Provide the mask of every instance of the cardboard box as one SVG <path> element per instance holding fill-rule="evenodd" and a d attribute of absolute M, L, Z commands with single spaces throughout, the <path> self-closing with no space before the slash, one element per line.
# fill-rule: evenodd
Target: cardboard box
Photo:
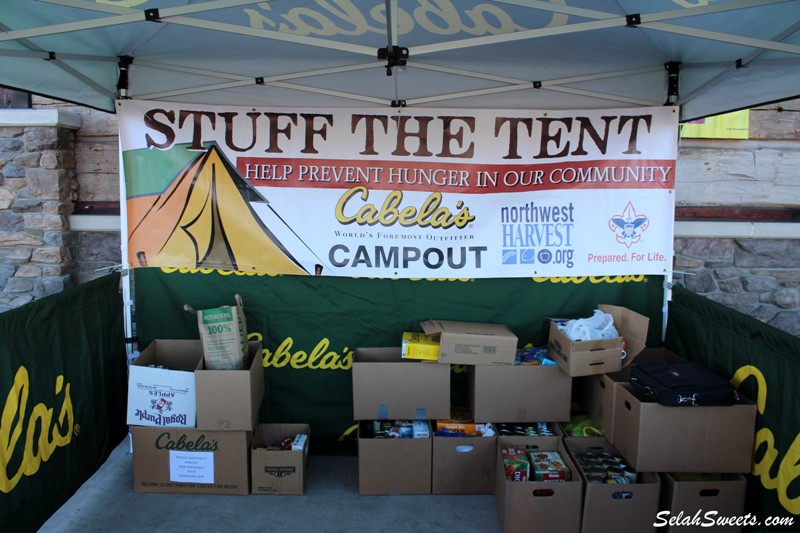
<path fill-rule="evenodd" d="M 438 363 L 451 364 L 478 365 L 513 365 L 515 360 L 518 338 L 507 326 L 500 324 L 464 322 L 437 320 L 430 320 L 421 323 L 422 330 L 440 343 Z"/>
<path fill-rule="evenodd" d="M 626 383 L 630 381 L 631 366 L 626 366 L 619 372 L 574 378 L 573 383 L 574 399 L 580 407 L 592 420 L 594 427 L 601 431 L 609 442 L 613 444 L 615 440 L 615 400 L 617 386 L 621 383 Z M 636 358 L 636 362 L 644 360 L 663 360 L 673 362 L 685 360 L 676 354 L 664 348 L 644 348 Z"/>
<path fill-rule="evenodd" d="M 605 533 L 611 531 L 618 533 L 637 533 L 654 530 L 653 523 L 660 504 L 661 479 L 657 473 L 647 472 L 639 472 L 637 482 L 629 485 L 622 485 L 603 483 L 588 483 L 585 470 L 580 466 L 579 456 L 594 447 L 600 447 L 613 454 L 620 454 L 607 440 L 600 438 L 565 438 L 566 447 L 574 459 L 585 488 L 584 492 L 581 533 Z"/>
<path fill-rule="evenodd" d="M 438 361 L 439 355 L 439 342 L 435 340 L 428 334 L 417 332 L 403 332 L 401 346 L 403 359 L 410 359 L 434 361 Z"/>
<path fill-rule="evenodd" d="M 532 531 L 549 531 L 563 533 L 576 533 L 580 531 L 583 483 L 580 477 L 576 476 L 570 481 L 511 481 L 506 479 L 500 448 L 505 445 L 529 445 L 545 451 L 559 451 L 571 472 L 575 472 L 576 468 L 562 441 L 558 439 L 531 437 L 499 437 L 496 455 L 496 477 L 495 490 L 501 527 L 504 533 L 528 533 Z"/>
<path fill-rule="evenodd" d="M 253 431 L 258 423 L 259 413 L 264 394 L 264 376 L 261 353 L 261 341 L 249 341 L 248 346 L 248 360 L 245 370 L 206 370 L 203 361 L 195 373 L 197 421 L 196 427 L 200 429 Z"/>
<path fill-rule="evenodd" d="M 716 518 L 726 517 L 731 518 L 744 516 L 747 482 L 745 477 L 739 474 L 721 474 L 719 480 L 697 481 L 679 481 L 674 474 L 662 473 L 662 487 L 661 509 L 653 522 L 667 527 L 658 531 L 689 533 L 697 533 L 718 530 L 735 532 L 742 531 L 742 527 L 728 526 L 710 529 L 708 524 L 704 528 L 703 523 L 712 524 Z M 669 526 L 670 519 L 674 521 L 673 526 Z"/>
<path fill-rule="evenodd" d="M 251 493 L 256 494 L 280 494 L 303 495 L 307 476 L 310 435 L 310 424 L 292 424 L 270 423 L 268 424 L 259 424 L 254 434 L 251 444 Z M 275 450 L 259 449 L 271 444 L 279 443 L 285 438 L 295 439 L 299 435 L 306 435 L 301 449 L 283 450 Z"/>
<path fill-rule="evenodd" d="M 495 366 L 482 365 L 468 367 L 468 389 L 470 409 L 473 420 L 481 422 L 531 422 L 566 421 L 570 419 L 572 387 L 572 379 L 557 366 Z"/>
<path fill-rule="evenodd" d="M 181 493 L 204 494 L 245 495 L 249 493 L 249 446 L 253 433 L 242 431 L 209 431 L 190 428 L 133 426 L 131 430 L 133 442 L 133 475 L 135 492 L 152 493 Z"/>
<path fill-rule="evenodd" d="M 431 362 L 402 359 L 400 346 L 389 348 L 359 348 L 355 350 L 352 367 L 352 379 L 354 420 L 403 420 L 448 418 L 450 414 L 450 366 Z"/>
<path fill-rule="evenodd" d="M 379 439 L 371 438 L 371 421 L 361 421 L 359 425 L 358 438 L 358 461 L 359 495 L 423 494 L 430 494 L 432 489 L 432 438 L 393 438 Z"/>
<path fill-rule="evenodd" d="M 615 327 L 620 336 L 615 338 L 590 340 L 572 340 L 558 328 L 557 323 L 566 319 L 551 319 L 548 344 L 549 354 L 567 374 L 573 377 L 615 372 L 630 364 L 646 345 L 649 322 L 649 318 L 623 307 L 601 304 L 597 308 L 613 317 Z M 627 355 L 622 359 L 623 347 Z"/>
<path fill-rule="evenodd" d="M 203 353 L 199 341 L 187 340 L 153 340 L 131 364 L 129 371 L 127 399 L 127 424 L 145 426 L 195 427 L 196 421 L 196 398 L 195 371 L 202 359 Z M 158 364 L 165 368 L 156 368 Z"/>
<path fill-rule="evenodd" d="M 664 406 L 652 401 L 644 401 L 636 395 L 628 383 L 620 383 L 616 391 L 614 444 L 637 470 L 656 472 L 683 472 L 748 473 L 752 467 L 754 450 L 756 406 L 746 398 L 731 406 L 692 406 L 678 407 Z"/>
<path fill-rule="evenodd" d="M 497 437 L 466 436 L 462 437 L 439 437 L 434 435 L 433 439 L 432 464 L 432 494 L 492 494 L 495 489 L 495 465 L 497 441 Z"/>

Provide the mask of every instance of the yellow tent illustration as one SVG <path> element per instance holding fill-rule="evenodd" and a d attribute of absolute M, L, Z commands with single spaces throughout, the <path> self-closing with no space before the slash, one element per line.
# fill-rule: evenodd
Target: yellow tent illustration
<path fill-rule="evenodd" d="M 265 225 L 250 205 L 251 201 L 267 202 L 259 193 L 244 180 L 216 146 L 212 144 L 207 150 L 190 162 L 164 191 L 156 196 L 148 196 L 128 199 L 128 254 L 131 267 L 142 266 L 203 268 L 284 274 L 309 274 Z"/>

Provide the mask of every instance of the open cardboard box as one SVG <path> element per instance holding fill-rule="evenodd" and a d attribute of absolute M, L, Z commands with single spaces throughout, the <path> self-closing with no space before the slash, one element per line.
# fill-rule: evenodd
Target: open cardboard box
<path fill-rule="evenodd" d="M 429 320 L 421 323 L 423 331 L 439 342 L 439 363 L 450 364 L 479 365 L 513 365 L 515 361 L 518 337 L 504 324 L 464 322 L 441 320 Z"/>
<path fill-rule="evenodd" d="M 747 482 L 746 478 L 740 474 L 720 474 L 716 480 L 681 480 L 678 474 L 662 473 L 662 485 L 661 510 L 652 522 L 666 525 L 666 527 L 658 530 L 675 533 L 698 533 L 721 529 L 732 532 L 742 531 L 742 527 L 728 526 L 717 528 L 702 527 L 704 522 L 713 524 L 714 519 L 724 517 L 732 518 L 744 516 Z M 696 516 L 698 522 L 688 526 L 681 521 L 692 521 Z M 678 522 L 673 526 L 668 526 L 670 518 Z M 706 516 L 709 512 L 716 513 Z"/>
<path fill-rule="evenodd" d="M 588 483 L 584 471 L 580 466 L 579 457 L 590 449 L 599 447 L 610 453 L 622 455 L 609 442 L 601 438 L 581 438 L 567 437 L 565 441 L 566 448 L 574 458 L 585 487 L 583 502 L 581 533 L 604 533 L 612 531 L 616 533 L 637 533 L 655 530 L 652 525 L 660 504 L 661 479 L 657 473 L 649 472 L 639 472 L 637 482 L 630 484 Z"/>
<path fill-rule="evenodd" d="M 468 387 L 470 408 L 473 420 L 480 422 L 551 422 L 566 421 L 570 419 L 572 380 L 559 366 L 525 365 L 502 366 L 496 365 L 477 365 L 468 367 Z"/>
<path fill-rule="evenodd" d="M 578 533 L 580 529 L 583 483 L 569 454 L 561 438 L 545 437 L 498 437 L 498 445 L 496 453 L 496 472 L 495 491 L 501 527 L 504 533 L 529 533 L 533 531 L 550 531 L 562 533 Z M 508 445 L 523 446 L 533 446 L 542 451 L 558 451 L 571 471 L 572 477 L 570 481 L 551 482 L 541 481 L 513 481 L 506 478 L 501 448 Z"/>
<path fill-rule="evenodd" d="M 362 420 L 359 424 L 358 435 L 358 463 L 359 495 L 422 494 L 430 494 L 432 489 L 432 438 L 372 438 L 371 421 Z"/>
<path fill-rule="evenodd" d="M 628 383 L 620 383 L 616 390 L 614 444 L 638 471 L 665 472 L 684 472 L 747 473 L 751 471 L 753 460 L 755 433 L 756 405 L 745 398 L 730 406 L 666 406 L 640 398 Z"/>
<path fill-rule="evenodd" d="M 493 494 L 495 489 L 495 468 L 497 437 L 472 436 L 458 437 L 441 437 L 434 434 L 432 446 L 432 494 Z"/>
<path fill-rule="evenodd" d="M 613 444 L 615 440 L 615 402 L 617 387 L 622 383 L 630 382 L 631 365 L 627 365 L 619 371 L 612 373 L 578 377 L 573 379 L 573 393 L 575 402 L 591 419 L 594 427 L 601 431 L 607 440 Z M 636 361 L 649 360 L 662 360 L 670 362 L 685 361 L 681 357 L 667 349 L 660 348 L 645 348 L 636 356 Z"/>
<path fill-rule="evenodd" d="M 402 420 L 425 419 L 445 419 L 450 417 L 450 366 L 430 361 L 416 361 L 402 358 L 400 346 L 384 348 L 359 348 L 355 350 L 352 367 L 352 381 L 354 420 Z"/>
<path fill-rule="evenodd" d="M 159 340 L 151 342 L 131 364 L 129 371 L 127 399 L 127 425 L 148 426 L 196 427 L 196 395 L 195 372 L 202 360 L 203 352 L 199 340 Z"/>
<path fill-rule="evenodd" d="M 197 428 L 216 430 L 236 430 L 253 431 L 258 423 L 258 417 L 264 394 L 264 377 L 261 353 L 261 341 L 248 341 L 248 359 L 245 369 L 212 370 L 206 369 L 203 360 L 195 373 L 197 416 Z"/>
<path fill-rule="evenodd" d="M 645 347 L 649 324 L 649 318 L 624 307 L 602 304 L 597 308 L 611 315 L 616 329 L 620 336 L 608 339 L 582 340 L 572 340 L 556 324 L 567 319 L 551 319 L 548 342 L 549 354 L 567 374 L 573 377 L 616 372 L 629 365 L 641 351 Z M 623 349 L 626 355 L 623 359 Z"/>
<path fill-rule="evenodd" d="M 258 424 L 251 443 L 251 493 L 256 494 L 274 494 L 303 495 L 307 476 L 307 471 L 310 441 L 310 424 L 282 423 Z M 307 435 L 300 450 L 271 450 L 263 449 L 266 445 L 279 443 L 285 438 L 295 439 L 298 434 Z"/>

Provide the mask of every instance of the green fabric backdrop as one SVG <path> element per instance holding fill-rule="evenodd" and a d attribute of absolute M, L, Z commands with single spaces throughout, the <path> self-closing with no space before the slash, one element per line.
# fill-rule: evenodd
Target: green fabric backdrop
<path fill-rule="evenodd" d="M 120 278 L 119 274 L 113 274 L 0 314 L 0 400 L 3 404 L 0 422 L 0 531 L 15 532 L 35 531 L 96 471 L 128 431 L 125 421 L 127 373 Z"/>
<path fill-rule="evenodd" d="M 549 317 L 590 316 L 599 303 L 623 305 L 651 318 L 651 340 L 656 343 L 660 340 L 662 298 L 662 277 L 597 278 L 428 280 L 345 278 L 336 277 L 245 275 L 216 271 L 183 272 L 153 268 L 134 269 L 137 336 L 142 349 L 154 339 L 199 338 L 195 316 L 182 310 L 184 302 L 198 309 L 234 304 L 234 293 L 242 295 L 249 333 L 263 336 L 266 393 L 260 414 L 262 422 L 295 422 L 311 424 L 315 448 L 353 450 L 352 385 L 350 370 L 352 351 L 358 347 L 399 346 L 403 331 L 421 331 L 420 322 L 429 319 L 506 323 L 519 338 L 520 346 L 546 344 Z M 452 388 L 453 404 L 466 404 L 465 373 L 454 367 Z"/>
<path fill-rule="evenodd" d="M 688 359 L 699 361 L 721 375 L 732 378 L 744 395 L 757 403 L 756 440 L 753 475 L 749 477 L 748 510 L 763 520 L 771 516 L 788 516 L 800 514 L 800 413 L 797 408 L 797 395 L 800 388 L 800 339 L 763 323 L 749 316 L 709 300 L 676 286 L 669 308 L 665 347 Z M 792 528 L 773 528 L 763 527 L 764 531 L 788 530 Z M 755 532 L 762 528 L 750 528 Z"/>

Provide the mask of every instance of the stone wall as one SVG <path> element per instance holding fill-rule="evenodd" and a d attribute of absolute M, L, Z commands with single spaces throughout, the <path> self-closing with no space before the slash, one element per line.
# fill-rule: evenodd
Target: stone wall
<path fill-rule="evenodd" d="M 741 239 L 719 238 L 677 238 L 675 242 L 674 273 L 673 281 L 694 292 L 751 316 L 794 335 L 800 336 L 800 239 Z"/>
<path fill-rule="evenodd" d="M 68 215 L 72 213 L 77 196 L 76 163 L 74 148 L 75 130 L 81 125 L 76 116 L 58 112 L 5 112 L 0 128 L 0 311 L 17 307 L 38 298 L 59 292 L 75 284 L 76 258 L 78 254 L 77 235 L 69 231 Z M 32 126 L 25 126 L 13 117 L 28 116 Z"/>

